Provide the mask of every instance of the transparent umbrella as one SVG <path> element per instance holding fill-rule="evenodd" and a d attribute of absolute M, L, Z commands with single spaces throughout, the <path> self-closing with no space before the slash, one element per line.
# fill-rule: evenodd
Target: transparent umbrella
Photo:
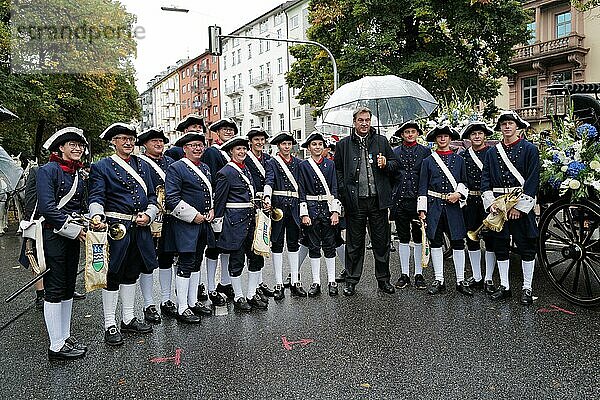
<path fill-rule="evenodd" d="M 429 92 L 418 83 L 392 75 L 383 76 L 368 76 L 342 86 L 332 94 L 322 110 L 323 124 L 339 125 L 352 127 L 352 111 L 361 106 L 368 107 L 377 118 L 378 124 L 373 126 L 385 127 L 399 125 L 408 120 L 428 117 L 437 107 L 437 102 Z M 340 117 L 348 114 L 350 118 L 342 121 Z"/>
<path fill-rule="evenodd" d="M 9 119 L 18 118 L 16 114 L 13 113 L 3 106 L 0 105 L 0 121 L 8 120 Z"/>

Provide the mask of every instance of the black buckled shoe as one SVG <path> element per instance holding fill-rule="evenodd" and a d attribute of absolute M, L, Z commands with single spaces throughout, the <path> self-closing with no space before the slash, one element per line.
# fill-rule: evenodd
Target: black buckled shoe
<path fill-rule="evenodd" d="M 434 295 L 446 291 L 446 287 L 444 283 L 443 283 L 439 280 L 434 280 L 430 286 L 428 290 L 428 294 L 430 294 Z"/>
<path fill-rule="evenodd" d="M 118 346 L 123 345 L 124 341 L 122 336 L 115 325 L 113 325 L 106 329 L 104 339 L 106 344 L 112 346 Z"/>
<path fill-rule="evenodd" d="M 292 297 L 307 297 L 307 294 L 303 287 L 301 282 L 298 282 L 291 286 L 290 289 Z"/>
<path fill-rule="evenodd" d="M 490 295 L 490 299 L 494 301 L 511 298 L 512 294 L 510 289 L 506 289 L 503 285 L 499 285 L 496 291 Z"/>
<path fill-rule="evenodd" d="M 259 285 L 259 289 L 260 289 L 264 296 L 270 297 L 274 297 L 274 290 L 264 283 L 260 283 Z"/>
<path fill-rule="evenodd" d="M 228 299 L 233 300 L 235 297 L 235 293 L 232 284 L 223 285 L 219 283 L 216 288 L 216 292 L 224 294 Z"/>
<path fill-rule="evenodd" d="M 524 305 L 531 305 L 533 302 L 532 290 L 527 288 L 522 290 L 521 298 L 520 299 L 520 303 Z"/>
<path fill-rule="evenodd" d="M 399 289 L 409 286 L 410 286 L 410 279 L 407 274 L 401 274 L 401 275 L 394 286 Z"/>
<path fill-rule="evenodd" d="M 393 285 L 388 281 L 382 281 L 378 282 L 378 289 L 382 292 L 388 294 L 393 294 L 395 293 L 395 289 Z"/>
<path fill-rule="evenodd" d="M 204 301 L 208 300 L 208 295 L 204 284 L 202 283 L 200 283 L 198 287 L 198 291 L 197 298 L 198 301 Z"/>
<path fill-rule="evenodd" d="M 256 293 L 260 298 L 262 302 L 267 303 L 269 302 L 269 298 L 264 294 L 260 287 L 257 287 L 256 292 Z"/>
<path fill-rule="evenodd" d="M 315 297 L 321 294 L 321 285 L 316 283 L 312 283 L 308 291 L 308 296 L 311 297 Z"/>
<path fill-rule="evenodd" d="M 157 310 L 156 306 L 155 305 L 151 305 L 144 309 L 144 318 L 146 322 L 155 324 L 159 324 L 161 321 L 161 317 Z"/>
<path fill-rule="evenodd" d="M 344 268 L 336 278 L 336 282 L 341 283 L 345 282 L 345 281 L 347 274 L 345 269 Z"/>
<path fill-rule="evenodd" d="M 121 320 L 121 332 L 137 333 L 144 334 L 151 333 L 153 330 L 152 326 L 145 324 L 141 322 L 135 317 L 129 322 L 131 323 L 126 324 Z"/>
<path fill-rule="evenodd" d="M 259 295 L 255 293 L 255 295 L 250 298 L 251 299 L 246 299 L 248 305 L 249 304 L 250 305 L 252 309 L 258 309 L 265 310 L 268 308 L 268 304 L 262 301 Z"/>
<path fill-rule="evenodd" d="M 170 300 L 167 300 L 167 301 L 161 304 L 160 307 L 162 315 L 166 315 L 170 317 L 177 317 L 178 315 L 177 308 L 175 304 Z"/>
<path fill-rule="evenodd" d="M 355 283 L 347 282 L 345 282 L 343 293 L 346 296 L 353 296 L 355 293 Z"/>
<path fill-rule="evenodd" d="M 78 342 L 78 341 L 75 337 L 71 336 L 65 340 L 65 344 L 66 343 L 70 345 L 75 349 L 80 350 L 84 350 L 82 351 L 87 352 L 88 348 L 87 346 L 83 344 Z"/>
<path fill-rule="evenodd" d="M 467 282 L 463 280 L 457 283 L 456 288 L 457 292 L 461 293 L 468 296 L 473 296 L 474 293 Z"/>
<path fill-rule="evenodd" d="M 277 284 L 274 288 L 274 300 L 278 301 L 279 300 L 283 300 L 281 299 L 285 298 L 285 291 L 283 285 Z"/>
<path fill-rule="evenodd" d="M 188 308 L 193 312 L 193 313 L 199 316 L 210 316 L 212 315 L 212 311 L 211 309 L 200 302 L 195 302 L 197 303 L 193 306 Z"/>
<path fill-rule="evenodd" d="M 49 360 L 71 360 L 81 358 L 85 356 L 86 352 L 83 350 L 74 348 L 73 346 L 66 342 L 61 349 L 56 352 L 49 349 L 48 352 L 48 356 Z"/>
<path fill-rule="evenodd" d="M 484 289 L 485 293 L 490 294 L 494 293 L 497 290 L 492 280 L 486 280 L 484 283 Z"/>
<path fill-rule="evenodd" d="M 329 296 L 337 296 L 338 294 L 338 283 L 336 282 L 329 282 L 328 285 L 328 292 Z"/>
<path fill-rule="evenodd" d="M 290 273 L 285 280 L 283 285 L 285 289 L 286 288 L 291 288 L 291 273 Z"/>
<path fill-rule="evenodd" d="M 471 289 L 479 290 L 483 289 L 484 285 L 484 280 L 482 279 L 478 281 L 477 281 L 472 277 L 469 278 L 465 280 L 465 281 Z"/>
<path fill-rule="evenodd" d="M 422 290 L 427 288 L 426 282 L 422 274 L 416 274 L 414 278 L 414 285 L 416 289 Z"/>
<path fill-rule="evenodd" d="M 76 291 L 74 291 L 73 295 L 73 299 L 76 300 L 81 300 L 86 299 L 86 294 L 81 293 Z"/>
<path fill-rule="evenodd" d="M 197 324 L 201 322 L 201 317 L 197 315 L 189 308 L 188 308 L 181 314 L 177 314 L 177 320 L 180 322 L 187 324 Z"/>
<path fill-rule="evenodd" d="M 247 312 L 252 310 L 252 308 L 248 303 L 244 297 L 242 297 L 237 300 L 234 301 L 234 309 L 238 311 Z"/>
<path fill-rule="evenodd" d="M 224 306 L 226 303 L 226 301 L 220 293 L 216 291 L 211 291 L 208 295 L 213 306 Z"/>

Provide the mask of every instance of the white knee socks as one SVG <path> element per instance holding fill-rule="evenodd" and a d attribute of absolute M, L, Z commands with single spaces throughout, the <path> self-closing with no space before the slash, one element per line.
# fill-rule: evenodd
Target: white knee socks
<path fill-rule="evenodd" d="M 423 271 L 422 266 L 422 244 L 414 244 L 414 253 L 415 271 L 415 275 L 420 274 L 422 274 Z"/>
<path fill-rule="evenodd" d="M 190 278 L 185 278 L 180 276 L 176 276 L 177 301 L 178 305 L 178 313 L 181 315 L 188 307 L 188 295 L 190 284 Z"/>
<path fill-rule="evenodd" d="M 165 303 L 166 301 L 170 300 L 171 296 L 172 277 L 173 271 L 172 267 L 167 269 L 159 269 L 159 279 L 161 290 L 161 303 Z"/>
<path fill-rule="evenodd" d="M 197 300 L 198 287 L 200 280 L 200 273 L 199 271 L 197 272 L 192 272 L 190 275 L 190 282 L 189 284 L 190 286 L 187 293 L 188 297 L 188 298 L 187 302 L 189 306 L 193 306 L 196 304 Z"/>
<path fill-rule="evenodd" d="M 299 281 L 298 277 L 299 271 L 300 260 L 299 256 L 299 252 L 289 252 L 288 254 L 289 258 L 291 278 L 291 284 L 293 285 Z M 303 245 L 299 247 L 302 249 Z"/>
<path fill-rule="evenodd" d="M 490 251 L 486 250 L 485 255 L 485 280 L 490 282 L 493 278 L 493 274 L 495 269 L 496 260 L 495 253 Z"/>
<path fill-rule="evenodd" d="M 440 281 L 443 285 L 444 281 L 444 276 L 443 255 L 443 251 L 441 247 L 439 248 L 431 248 L 431 258 L 434 269 L 435 279 Z"/>
<path fill-rule="evenodd" d="M 481 281 L 482 277 L 481 270 L 481 250 L 477 249 L 479 250 L 472 250 L 474 251 L 469 250 L 469 257 L 472 269 L 473 275 L 473 279 L 478 282 Z"/>
<path fill-rule="evenodd" d="M 233 287 L 235 296 L 234 301 L 236 301 L 244 296 L 242 288 L 241 276 L 233 277 L 232 275 L 230 278 L 232 286 Z"/>
<path fill-rule="evenodd" d="M 325 258 L 326 266 L 327 267 L 328 283 L 336 282 L 335 281 L 336 270 L 335 265 L 335 257 L 333 258 Z"/>
<path fill-rule="evenodd" d="M 408 243 L 399 243 L 398 250 L 401 268 L 401 273 L 404 274 L 408 275 L 409 273 L 410 251 L 410 244 Z"/>
<path fill-rule="evenodd" d="M 109 291 L 103 288 L 102 293 L 102 299 L 104 316 L 104 320 L 105 330 L 112 326 L 116 326 L 116 319 L 115 315 L 119 296 L 119 291 Z"/>
<path fill-rule="evenodd" d="M 247 296 L 250 298 L 254 296 L 259 283 L 259 278 L 260 272 L 256 271 L 252 272 L 253 271 L 249 271 L 248 274 L 248 289 Z"/>
<path fill-rule="evenodd" d="M 210 292 L 215 291 L 216 287 L 215 278 L 217 266 L 217 260 L 207 259 L 206 258 L 207 276 L 207 290 Z"/>
<path fill-rule="evenodd" d="M 275 279 L 275 283 L 281 285 L 283 284 L 283 257 L 282 253 L 272 253 L 272 260 L 274 271 Z"/>
<path fill-rule="evenodd" d="M 62 333 L 63 341 L 67 339 L 72 335 L 70 330 L 71 326 L 71 320 L 73 300 L 72 298 L 70 299 L 61 301 L 61 323 L 62 329 L 63 335 Z"/>
<path fill-rule="evenodd" d="M 122 306 L 122 319 L 124 324 L 129 324 L 134 317 L 134 306 L 135 300 L 136 284 L 121 284 L 119 290 Z"/>
<path fill-rule="evenodd" d="M 497 261 L 499 271 L 500 279 L 500 284 L 506 288 L 507 289 L 511 288 L 510 287 L 509 280 L 509 265 L 510 261 L 509 260 L 506 260 L 502 261 Z"/>
<path fill-rule="evenodd" d="M 312 282 L 320 285 L 321 284 L 320 277 L 320 258 L 310 258 L 310 262 L 312 273 Z"/>
<path fill-rule="evenodd" d="M 50 341 L 50 350 L 57 352 L 63 347 L 64 343 L 62 324 L 62 307 L 61 303 L 50 303 L 46 301 L 44 303 L 44 317 Z"/>
<path fill-rule="evenodd" d="M 221 270 L 221 272 L 220 281 L 222 285 L 227 285 L 231 283 L 231 281 L 228 269 L 230 255 L 228 254 L 220 254 Z"/>
<path fill-rule="evenodd" d="M 453 250 L 453 261 L 455 269 L 456 277 L 456 283 L 460 282 L 464 280 L 465 260 L 465 254 L 464 249 L 462 250 Z"/>
<path fill-rule="evenodd" d="M 144 303 L 144 309 L 149 306 L 154 304 L 153 297 L 153 273 L 147 274 L 143 273 L 140 274 L 139 283 Z"/>
<path fill-rule="evenodd" d="M 531 289 L 532 287 L 532 283 L 535 263 L 535 259 L 531 261 L 522 261 L 523 281 L 523 289 Z"/>

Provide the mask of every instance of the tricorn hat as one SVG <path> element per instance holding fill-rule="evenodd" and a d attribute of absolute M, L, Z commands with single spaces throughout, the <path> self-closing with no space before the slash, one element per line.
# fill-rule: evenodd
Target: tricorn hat
<path fill-rule="evenodd" d="M 413 128 L 417 130 L 419 135 L 420 135 L 424 134 L 421 128 L 418 123 L 414 120 L 410 120 L 405 122 L 394 132 L 394 136 L 401 136 L 404 130 L 409 128 Z"/>
<path fill-rule="evenodd" d="M 202 129 L 206 131 L 206 126 L 204 120 L 204 118 L 196 114 L 189 114 L 177 125 L 176 130 L 182 132 L 184 132 L 186 128 L 190 127 L 192 125 L 201 125 Z"/>
<path fill-rule="evenodd" d="M 267 140 L 269 136 L 265 130 L 261 127 L 251 127 L 251 128 L 247 135 L 247 137 L 250 141 L 253 137 L 258 136 L 264 136 Z"/>
<path fill-rule="evenodd" d="M 205 137 L 201 132 L 189 131 L 181 137 L 175 142 L 174 146 L 181 147 L 193 141 L 199 141 L 203 142 L 204 145 L 206 145 L 206 141 Z"/>
<path fill-rule="evenodd" d="M 151 128 L 141 133 L 137 136 L 137 140 L 136 145 L 140 146 L 144 144 L 148 141 L 152 139 L 156 139 L 158 138 L 163 139 L 164 144 L 169 143 L 169 139 L 164 133 L 162 129 L 158 128 Z"/>
<path fill-rule="evenodd" d="M 325 146 L 325 140 L 323 136 L 320 132 L 316 131 L 313 131 L 300 146 L 307 149 L 310 143 L 311 142 L 315 140 L 321 140 Z"/>
<path fill-rule="evenodd" d="M 464 127 L 461 133 L 461 139 L 469 139 L 469 135 L 474 131 L 479 130 L 484 132 L 486 136 L 490 136 L 493 135 L 493 131 L 489 128 L 485 122 L 481 121 L 472 121 Z"/>
<path fill-rule="evenodd" d="M 88 147 L 88 143 L 86 139 L 83 134 L 83 130 L 75 127 L 66 127 L 61 129 L 48 138 L 44 144 L 43 143 L 43 148 L 47 150 L 52 152 L 57 151 L 60 146 L 69 141 L 75 141 L 81 143 Z"/>
<path fill-rule="evenodd" d="M 529 123 L 521 118 L 515 111 L 511 110 L 507 110 L 501 112 L 496 123 L 494 130 L 499 132 L 501 129 L 501 123 L 504 121 L 510 120 L 514 121 L 517 125 L 517 129 L 524 129 L 530 127 Z"/>
<path fill-rule="evenodd" d="M 428 132 L 426 139 L 426 141 L 430 142 L 434 142 L 436 137 L 439 135 L 446 134 L 450 136 L 451 140 L 458 140 L 460 137 L 457 131 L 448 125 L 440 125 L 442 126 L 437 126 Z"/>
<path fill-rule="evenodd" d="M 287 132 L 284 131 L 279 133 L 272 138 L 269 143 L 272 145 L 277 145 L 282 142 L 285 141 L 291 141 L 293 145 L 298 143 L 291 133 Z"/>
<path fill-rule="evenodd" d="M 136 137 L 136 133 L 137 133 L 136 129 L 134 125 L 119 122 L 111 125 L 102 132 L 99 137 L 102 139 L 109 141 L 115 136 L 122 134 L 123 135 L 132 136 Z"/>
<path fill-rule="evenodd" d="M 223 118 L 214 123 L 209 127 L 210 131 L 214 132 L 218 132 L 219 129 L 225 127 L 229 127 L 233 128 L 236 136 L 238 133 L 238 129 L 237 125 L 232 119 L 228 118 Z"/>
<path fill-rule="evenodd" d="M 244 137 L 240 136 L 235 136 L 227 141 L 221 146 L 221 150 L 227 152 L 237 146 L 244 146 L 248 149 L 249 148 L 248 139 Z"/>

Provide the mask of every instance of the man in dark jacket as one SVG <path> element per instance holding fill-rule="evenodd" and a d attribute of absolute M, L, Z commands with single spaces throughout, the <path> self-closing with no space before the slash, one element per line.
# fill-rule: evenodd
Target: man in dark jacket
<path fill-rule="evenodd" d="M 338 184 L 338 193 L 346 212 L 347 224 L 346 265 L 346 281 L 343 293 L 348 296 L 354 295 L 356 285 L 360 278 L 364 261 L 366 227 L 368 221 L 375 262 L 375 273 L 380 291 L 390 294 L 394 293 L 394 287 L 390 283 L 389 257 L 390 229 L 388 221 L 388 210 L 392 203 L 392 192 L 393 178 L 399 168 L 398 161 L 386 138 L 378 133 L 370 126 L 372 113 L 369 108 L 358 108 L 353 114 L 354 129 L 351 135 L 339 141 L 336 151 L 335 162 Z"/>

